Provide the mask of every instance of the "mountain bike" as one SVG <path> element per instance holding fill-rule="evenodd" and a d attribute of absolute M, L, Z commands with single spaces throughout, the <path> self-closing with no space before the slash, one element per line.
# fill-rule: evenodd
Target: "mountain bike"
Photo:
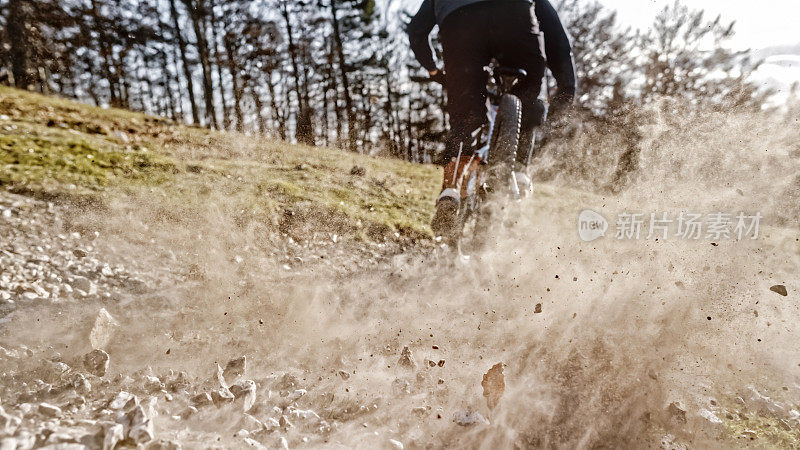
<path fill-rule="evenodd" d="M 516 84 L 528 75 L 525 70 L 500 66 L 493 63 L 484 68 L 488 75 L 487 89 L 488 97 L 488 122 L 472 134 L 475 140 L 471 149 L 458 156 L 455 163 L 448 166 L 452 171 L 445 170 L 446 180 L 452 180 L 450 188 L 445 188 L 437 201 L 437 208 L 433 223 L 440 219 L 447 222 L 439 228 L 444 230 L 439 237 L 450 247 L 460 249 L 465 237 L 477 245 L 486 234 L 489 226 L 508 204 L 507 199 L 519 199 L 529 193 L 529 186 L 522 189 L 514 171 L 518 144 L 521 130 L 522 106 L 520 99 L 510 92 Z M 414 82 L 433 82 L 429 77 L 411 77 Z"/>

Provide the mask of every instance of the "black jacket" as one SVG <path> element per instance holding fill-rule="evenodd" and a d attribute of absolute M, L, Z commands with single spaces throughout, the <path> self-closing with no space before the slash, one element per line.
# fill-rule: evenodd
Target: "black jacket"
<path fill-rule="evenodd" d="M 576 88 L 576 81 L 570 41 L 555 9 L 548 0 L 534 0 L 534 12 L 539 23 L 540 30 L 544 36 L 547 65 L 556 80 L 560 95 L 574 96 Z M 426 70 L 433 71 L 437 67 L 434 60 L 429 38 L 431 32 L 436 25 L 440 25 L 447 16 L 455 10 L 465 6 L 483 1 L 522 1 L 531 2 L 528 0 L 424 0 L 421 6 L 406 28 L 410 41 L 411 47 L 417 59 Z"/>

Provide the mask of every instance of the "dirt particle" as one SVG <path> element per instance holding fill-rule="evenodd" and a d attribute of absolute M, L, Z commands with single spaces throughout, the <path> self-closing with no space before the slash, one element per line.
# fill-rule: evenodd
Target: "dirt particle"
<path fill-rule="evenodd" d="M 775 285 L 770 288 L 770 291 L 774 292 L 780 295 L 785 297 L 789 295 L 788 294 L 786 287 L 783 285 Z"/>
<path fill-rule="evenodd" d="M 483 388 L 483 395 L 486 399 L 489 409 L 494 409 L 497 405 L 505 390 L 505 383 L 503 369 L 505 365 L 501 362 L 496 364 L 485 373 L 482 380 L 481 385 Z"/>
<path fill-rule="evenodd" d="M 401 355 L 398 364 L 402 367 L 408 368 L 412 369 L 416 367 L 416 363 L 415 362 L 411 351 L 409 347 L 405 346 L 401 352 Z"/>

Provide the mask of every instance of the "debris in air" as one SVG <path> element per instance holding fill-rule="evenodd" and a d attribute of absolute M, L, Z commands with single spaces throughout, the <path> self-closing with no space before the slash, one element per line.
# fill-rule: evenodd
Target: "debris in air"
<path fill-rule="evenodd" d="M 788 296 L 787 288 L 783 285 L 775 285 L 770 288 L 771 291 L 776 293 L 782 296 Z"/>
<path fill-rule="evenodd" d="M 489 409 L 494 409 L 497 405 L 505 390 L 504 371 L 504 365 L 502 362 L 494 365 L 484 376 L 481 384 L 483 388 L 483 396 L 486 398 Z"/>
<path fill-rule="evenodd" d="M 469 411 L 459 411 L 454 415 L 454 420 L 458 425 L 465 426 L 469 426 L 479 424 L 489 424 L 489 422 L 484 416 L 477 412 Z"/>
<path fill-rule="evenodd" d="M 414 360 L 412 353 L 408 346 L 405 346 L 402 351 L 398 364 L 402 367 L 413 369 L 417 366 Z"/>

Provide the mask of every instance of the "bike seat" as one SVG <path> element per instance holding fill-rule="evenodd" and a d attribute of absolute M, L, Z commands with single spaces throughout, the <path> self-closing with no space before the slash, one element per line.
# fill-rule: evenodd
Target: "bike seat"
<path fill-rule="evenodd" d="M 527 72 L 523 69 L 507 67 L 499 67 L 495 69 L 494 73 L 499 76 L 508 77 L 512 77 L 518 79 L 522 79 L 527 76 Z"/>

